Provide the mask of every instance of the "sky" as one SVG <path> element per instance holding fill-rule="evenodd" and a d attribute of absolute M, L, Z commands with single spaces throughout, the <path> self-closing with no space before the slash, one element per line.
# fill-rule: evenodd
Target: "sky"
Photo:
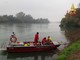
<path fill-rule="evenodd" d="M 27 15 L 28 14 L 32 15 L 32 17 L 36 19 L 39 18 L 47 18 L 51 21 L 53 22 L 56 21 L 61 21 L 61 20 L 65 15 L 68 9 L 69 11 L 73 2 L 74 6 L 75 4 L 75 8 L 77 8 L 79 3 L 79 0 L 0 0 L 0 15 L 14 15 L 15 17 L 16 13 L 23 12 Z"/>

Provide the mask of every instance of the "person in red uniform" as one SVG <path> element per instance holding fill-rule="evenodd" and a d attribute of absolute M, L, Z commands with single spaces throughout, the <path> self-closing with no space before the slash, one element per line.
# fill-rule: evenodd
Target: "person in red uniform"
<path fill-rule="evenodd" d="M 42 40 L 42 44 L 45 45 L 47 40 L 46 41 L 46 37 L 45 36 Z"/>
<path fill-rule="evenodd" d="M 37 45 L 39 38 L 39 32 L 37 32 L 34 37 L 34 41 L 36 45 Z"/>

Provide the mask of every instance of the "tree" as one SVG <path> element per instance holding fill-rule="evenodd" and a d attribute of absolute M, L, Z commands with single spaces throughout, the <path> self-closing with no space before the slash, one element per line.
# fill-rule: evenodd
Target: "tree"
<path fill-rule="evenodd" d="M 65 27 L 70 26 L 74 27 L 73 26 L 75 27 L 79 27 L 80 25 L 80 8 L 77 8 L 76 10 L 76 14 L 74 15 L 66 14 L 65 16 L 61 21 L 60 27 L 61 26 L 67 26 Z"/>
<path fill-rule="evenodd" d="M 16 14 L 16 18 L 20 19 L 18 20 L 23 20 L 25 16 L 25 13 L 21 12 L 20 12 Z"/>

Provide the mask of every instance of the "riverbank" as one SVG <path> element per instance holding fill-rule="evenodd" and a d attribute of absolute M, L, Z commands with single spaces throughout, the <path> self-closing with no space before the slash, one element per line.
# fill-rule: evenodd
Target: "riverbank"
<path fill-rule="evenodd" d="M 57 60 L 79 60 L 80 58 L 80 29 L 73 31 L 65 31 L 65 34 L 68 39 L 69 39 L 70 43 L 69 45 L 62 50 L 59 54 L 57 58 Z"/>
<path fill-rule="evenodd" d="M 62 53 L 61 51 L 57 58 L 57 60 L 71 60 L 80 59 L 80 40 L 77 41 L 73 43 L 67 47 L 66 46 L 64 50 L 62 50 Z"/>

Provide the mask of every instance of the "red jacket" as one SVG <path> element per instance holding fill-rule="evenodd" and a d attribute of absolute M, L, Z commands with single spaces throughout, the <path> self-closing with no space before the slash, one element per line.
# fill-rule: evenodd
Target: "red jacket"
<path fill-rule="evenodd" d="M 34 42 L 38 42 L 39 38 L 39 34 L 35 34 L 34 41 Z"/>
<path fill-rule="evenodd" d="M 43 38 L 42 40 L 42 44 L 45 44 L 46 42 L 46 38 Z"/>

